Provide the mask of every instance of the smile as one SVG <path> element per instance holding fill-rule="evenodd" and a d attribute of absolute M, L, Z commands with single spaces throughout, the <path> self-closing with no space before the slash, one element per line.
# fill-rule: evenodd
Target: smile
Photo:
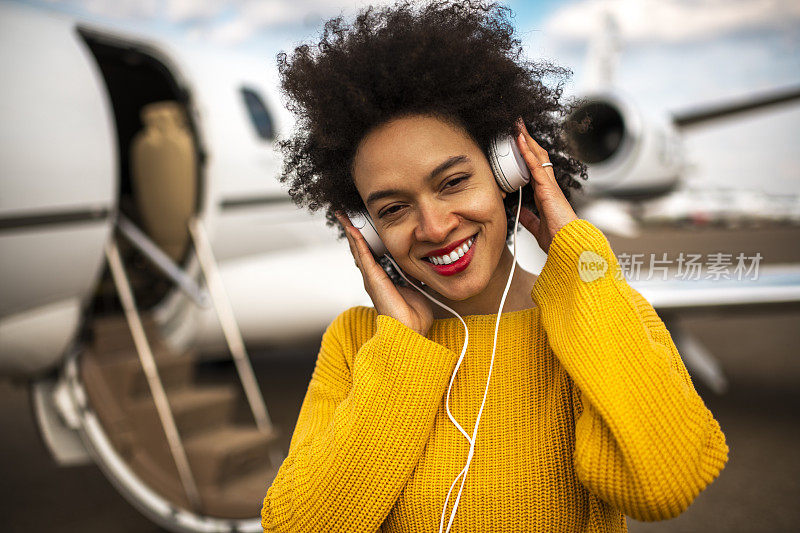
<path fill-rule="evenodd" d="M 448 276 L 456 274 L 464 270 L 470 263 L 474 255 L 474 245 L 476 236 L 472 236 L 454 247 L 450 248 L 449 253 L 441 253 L 438 255 L 430 255 L 424 258 L 425 261 L 429 262 L 434 270 L 438 273 L 442 275 Z M 440 252 L 439 250 L 434 252 Z"/>

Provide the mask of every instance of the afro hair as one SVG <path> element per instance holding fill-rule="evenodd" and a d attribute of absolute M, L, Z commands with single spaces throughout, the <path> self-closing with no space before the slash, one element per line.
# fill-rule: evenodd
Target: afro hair
<path fill-rule="evenodd" d="M 442 117 L 462 126 L 485 153 L 493 136 L 513 133 L 514 124 L 520 116 L 535 139 L 549 154 L 559 185 L 568 199 L 571 189 L 581 189 L 576 177 L 586 179 L 586 166 L 569 154 L 563 123 L 573 108 L 561 102 L 563 87 L 572 72 L 547 61 L 533 62 L 524 58 L 520 41 L 515 38 L 510 8 L 481 1 L 441 1 L 422 4 L 405 1 L 382 8 L 367 7 L 349 24 L 340 16 L 326 22 L 317 43 L 297 46 L 290 55 L 283 52 L 278 55 L 281 89 L 286 105 L 297 121 L 291 136 L 276 143 L 285 163 L 279 180 L 289 186 L 289 195 L 298 205 L 314 211 L 325 208 L 329 226 L 335 222 L 334 212 L 365 209 L 351 176 L 352 161 L 359 143 L 372 129 L 402 115 L 425 114 Z M 511 234 L 517 200 L 512 194 L 504 200 Z M 536 213 L 532 187 L 523 187 L 523 204 Z"/>

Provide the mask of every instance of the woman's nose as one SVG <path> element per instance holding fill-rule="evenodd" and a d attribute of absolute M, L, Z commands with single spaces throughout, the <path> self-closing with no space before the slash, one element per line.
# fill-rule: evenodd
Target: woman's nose
<path fill-rule="evenodd" d="M 457 215 L 445 206 L 420 206 L 418 210 L 418 216 L 417 225 L 415 229 L 415 238 L 420 241 L 424 241 L 436 243 L 443 242 L 455 230 L 459 223 L 459 219 Z"/>

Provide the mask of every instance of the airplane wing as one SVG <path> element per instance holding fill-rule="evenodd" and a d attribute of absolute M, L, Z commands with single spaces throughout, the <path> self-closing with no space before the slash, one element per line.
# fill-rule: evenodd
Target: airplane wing
<path fill-rule="evenodd" d="M 800 265 L 772 265 L 762 267 L 754 279 L 685 280 L 681 279 L 640 281 L 629 281 L 630 285 L 639 292 L 659 311 L 671 311 L 699 309 L 724 308 L 791 303 L 800 303 Z"/>
<path fill-rule="evenodd" d="M 664 322 L 690 374 L 696 377 L 718 395 L 727 391 L 728 383 L 723 371 L 723 363 L 703 345 L 701 341 L 684 327 L 684 321 L 677 319 L 682 311 L 697 310 L 743 309 L 761 306 L 794 305 L 800 303 L 800 265 L 771 265 L 762 267 L 753 279 L 687 280 L 674 279 L 663 281 L 629 281 L 630 285 L 650 302 Z"/>
<path fill-rule="evenodd" d="M 727 102 L 698 107 L 672 113 L 673 123 L 680 129 L 684 129 L 702 124 L 710 121 L 743 113 L 766 107 L 794 101 L 800 99 L 800 87 L 790 87 L 759 94 L 751 95 L 747 97 Z"/>

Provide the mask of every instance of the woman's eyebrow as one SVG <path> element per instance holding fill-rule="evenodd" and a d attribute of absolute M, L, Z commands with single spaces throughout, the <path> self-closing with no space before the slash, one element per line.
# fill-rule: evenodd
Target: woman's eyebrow
<path fill-rule="evenodd" d="M 465 155 L 461 155 L 457 156 L 452 156 L 441 163 L 430 172 L 427 178 L 428 181 L 435 179 L 439 174 L 458 164 L 470 162 L 470 159 Z M 366 206 L 380 199 L 390 196 L 401 194 L 403 191 L 396 189 L 384 189 L 371 193 L 366 200 Z"/>
<path fill-rule="evenodd" d="M 452 156 L 440 164 L 429 173 L 428 178 L 429 181 L 434 179 L 437 175 L 458 164 L 463 163 L 469 162 L 471 160 L 465 155 L 460 155 L 458 156 Z"/>

